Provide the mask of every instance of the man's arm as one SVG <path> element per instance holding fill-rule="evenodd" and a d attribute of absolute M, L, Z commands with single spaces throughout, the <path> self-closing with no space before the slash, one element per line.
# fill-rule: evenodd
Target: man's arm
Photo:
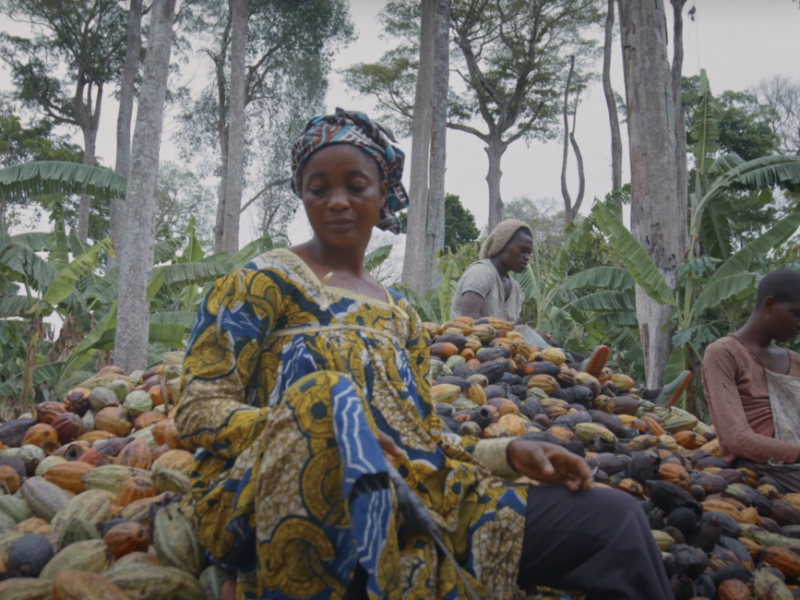
<path fill-rule="evenodd" d="M 758 462 L 766 462 L 770 459 L 786 462 L 797 462 L 800 457 L 800 448 L 773 438 L 756 433 L 748 423 L 736 383 L 736 366 L 735 359 L 729 349 L 712 344 L 706 351 L 702 373 L 704 387 L 713 423 L 721 445 L 725 452 L 741 458 Z"/>
<path fill-rule="evenodd" d="M 482 312 L 485 302 L 485 298 L 475 291 L 467 291 L 462 294 L 461 307 L 462 316 L 471 317 L 477 320 L 482 317 Z"/>

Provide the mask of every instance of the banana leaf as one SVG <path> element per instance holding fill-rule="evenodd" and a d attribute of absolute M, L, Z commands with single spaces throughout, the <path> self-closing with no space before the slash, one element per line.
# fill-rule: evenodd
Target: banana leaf
<path fill-rule="evenodd" d="M 92 196 L 110 199 L 125 197 L 127 183 L 125 178 L 108 169 L 61 161 L 34 161 L 0 169 L 0 194 L 6 197 L 25 199 L 55 193 L 67 195 L 86 193 Z"/>
<path fill-rule="evenodd" d="M 644 290 L 646 294 L 661 305 L 675 305 L 675 299 L 672 291 L 653 260 L 642 246 L 608 208 L 602 203 L 596 203 L 592 210 L 597 226 L 609 238 L 609 243 L 621 259 L 634 281 Z"/>

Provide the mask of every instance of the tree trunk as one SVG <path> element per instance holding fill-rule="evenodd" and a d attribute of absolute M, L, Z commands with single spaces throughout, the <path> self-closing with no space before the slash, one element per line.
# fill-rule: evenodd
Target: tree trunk
<path fill-rule="evenodd" d="M 604 57 L 602 75 L 602 84 L 608 112 L 611 135 L 612 179 L 612 190 L 619 189 L 622 185 L 622 145 L 618 112 L 610 77 L 612 51 L 613 31 L 615 19 L 614 8 L 616 0 L 608 0 L 607 16 L 605 26 Z"/>
<path fill-rule="evenodd" d="M 223 250 L 230 259 L 239 250 L 239 228 L 244 174 L 245 116 L 246 67 L 245 63 L 248 20 L 248 0 L 230 0 L 231 12 L 231 56 L 230 99 L 228 129 L 228 156 L 226 188 L 224 203 L 223 234 Z"/>
<path fill-rule="evenodd" d="M 153 228 L 156 187 L 166 91 L 173 34 L 172 30 L 176 0 L 155 0 L 152 10 L 152 19 L 138 107 L 131 157 L 131 166 L 126 202 L 131 221 L 137 223 L 137 229 L 129 228 L 125 234 L 124 246 L 126 250 L 120 259 L 119 300 L 114 356 L 115 362 L 125 373 L 145 368 L 149 328 L 149 314 L 146 291 L 154 254 Z"/>
<path fill-rule="evenodd" d="M 436 254 L 444 248 L 445 218 L 445 186 L 448 96 L 449 92 L 449 47 L 450 25 L 450 0 L 436 0 L 435 26 L 433 47 L 432 130 L 429 189 L 427 213 L 426 257 L 434 258 Z M 440 275 L 434 260 L 428 265 L 425 290 L 433 289 L 440 284 Z"/>
<path fill-rule="evenodd" d="M 683 31 L 683 22 L 682 11 L 687 0 L 671 0 L 674 21 L 673 34 L 672 88 L 675 118 L 676 159 L 677 175 L 677 188 L 680 214 L 679 218 L 688 225 L 688 177 L 686 131 L 684 109 L 682 98 Z"/>
<path fill-rule="evenodd" d="M 651 256 L 669 285 L 674 289 L 676 282 L 676 270 L 683 258 L 687 242 L 687 224 L 681 221 L 677 178 L 674 112 L 670 66 L 667 58 L 666 27 L 663 0 L 644 2 L 637 0 L 620 0 L 620 20 L 626 93 L 631 169 L 631 231 Z M 671 349 L 671 332 L 662 330 L 672 311 L 670 307 L 659 305 L 637 287 L 636 294 L 637 314 L 644 353 L 648 387 L 652 388 L 661 385 Z"/>
<path fill-rule="evenodd" d="M 135 79 L 138 71 L 141 48 L 141 34 L 142 0 L 131 0 L 128 17 L 127 31 L 126 54 L 121 74 L 119 108 L 117 126 L 115 172 L 127 178 L 130 171 L 131 129 L 135 87 Z M 108 266 L 110 270 L 118 261 L 118 256 L 124 251 L 122 246 L 126 221 L 125 216 L 125 203 L 119 199 L 112 199 L 110 209 L 110 229 L 112 241 L 117 258 L 109 259 Z"/>
<path fill-rule="evenodd" d="M 78 216 L 77 229 L 78 236 L 82 241 L 86 242 L 88 238 L 91 197 L 85 193 L 80 196 Z M 96 130 L 92 129 L 91 122 L 82 126 L 84 141 L 84 165 L 90 166 L 94 166 L 96 147 Z"/>
<path fill-rule="evenodd" d="M 427 253 L 426 241 L 428 214 L 430 157 L 433 108 L 434 39 L 436 31 L 436 8 L 437 0 L 422 0 L 421 5 L 420 47 L 419 64 L 412 125 L 412 143 L 410 167 L 410 175 L 408 221 L 402 280 L 405 284 L 418 293 L 424 294 L 428 273 L 433 256 Z"/>
<path fill-rule="evenodd" d="M 504 209 L 501 194 L 500 185 L 502 176 L 501 163 L 502 157 L 509 144 L 497 138 L 490 138 L 485 148 L 488 158 L 489 165 L 486 180 L 488 185 L 489 195 L 489 204 L 488 227 L 490 233 L 504 218 Z"/>

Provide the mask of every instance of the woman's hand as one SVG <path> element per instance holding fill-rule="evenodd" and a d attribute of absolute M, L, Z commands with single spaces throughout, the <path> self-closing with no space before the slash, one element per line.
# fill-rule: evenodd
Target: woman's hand
<path fill-rule="evenodd" d="M 507 459 L 510 467 L 522 475 L 529 478 L 543 483 L 563 485 L 573 492 L 583 489 L 590 489 L 593 480 L 591 472 L 584 459 L 555 444 L 525 440 L 514 440 L 507 448 Z"/>

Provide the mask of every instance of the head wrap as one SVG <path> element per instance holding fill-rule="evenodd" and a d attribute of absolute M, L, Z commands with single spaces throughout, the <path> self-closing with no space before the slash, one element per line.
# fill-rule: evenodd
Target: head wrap
<path fill-rule="evenodd" d="M 346 111 L 337 107 L 334 115 L 317 116 L 310 121 L 292 149 L 292 186 L 295 193 L 300 197 L 301 185 L 301 175 L 303 168 L 313 153 L 331 144 L 349 144 L 360 148 L 372 157 L 378 165 L 382 178 L 388 182 L 389 188 L 385 204 L 381 211 L 381 221 L 377 225 L 380 229 L 391 231 L 397 235 L 400 231 L 400 225 L 396 213 L 408 206 L 409 200 L 405 189 L 401 181 L 405 156 L 401 150 L 392 144 L 396 141 L 390 131 L 373 121 L 363 113 Z"/>
<path fill-rule="evenodd" d="M 487 259 L 496 255 L 502 251 L 517 231 L 523 228 L 530 231 L 530 226 L 526 223 L 522 221 L 514 219 L 508 219 L 499 223 L 487 238 L 481 247 L 480 254 L 480 259 Z"/>

